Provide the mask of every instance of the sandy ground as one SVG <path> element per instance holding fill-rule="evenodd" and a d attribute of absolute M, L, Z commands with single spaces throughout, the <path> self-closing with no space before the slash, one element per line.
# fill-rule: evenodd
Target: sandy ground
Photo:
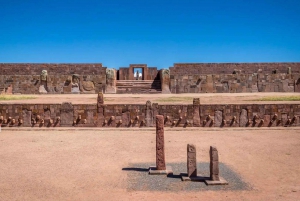
<path fill-rule="evenodd" d="M 145 104 L 148 99 L 153 103 L 166 104 L 192 104 L 193 98 L 200 98 L 201 104 L 233 104 L 231 103 L 240 104 L 260 104 L 273 103 L 271 104 L 295 103 L 300 104 L 300 101 L 254 101 L 257 99 L 264 97 L 273 97 L 296 96 L 300 96 L 300 94 L 296 93 L 212 93 L 206 94 L 202 93 L 194 94 L 196 93 L 190 94 L 187 93 L 183 94 L 104 94 L 105 99 L 105 103 L 110 104 Z M 53 103 L 72 102 L 74 104 L 96 104 L 97 94 L 53 94 L 51 95 L 28 95 L 37 97 L 36 99 L 22 100 L 0 101 L 0 103 L 42 103 L 46 104 Z M 174 101 L 173 97 L 178 98 Z M 172 101 L 167 99 L 171 97 Z"/>
<path fill-rule="evenodd" d="M 42 132 L 37 129 L 30 131 L 3 130 L 0 134 L 0 200 L 6 201 L 19 200 L 38 201 L 47 200 L 129 200 L 246 200 L 299 200 L 300 196 L 300 133 L 298 129 L 286 128 L 274 130 L 267 129 L 228 129 L 224 130 L 218 129 L 197 131 L 197 129 L 165 129 L 166 159 L 168 163 L 177 162 L 186 162 L 186 143 L 194 143 L 197 148 L 197 161 L 209 162 L 208 150 L 210 145 L 214 145 L 218 148 L 220 160 L 241 176 L 243 180 L 252 186 L 252 190 L 236 191 L 212 191 L 174 192 L 142 191 L 133 191 L 127 190 L 127 172 L 121 170 L 133 163 L 155 163 L 155 129 L 146 129 L 115 129 L 111 130 L 95 129 L 86 129 L 80 130 L 64 129 L 50 130 L 46 132 Z"/>

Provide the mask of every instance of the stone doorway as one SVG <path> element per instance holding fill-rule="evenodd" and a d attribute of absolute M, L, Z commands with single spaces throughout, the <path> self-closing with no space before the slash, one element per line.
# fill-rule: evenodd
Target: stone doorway
<path fill-rule="evenodd" d="M 134 69 L 133 67 L 134 79 L 135 80 L 144 80 L 144 77 L 143 68 L 135 67 Z"/>

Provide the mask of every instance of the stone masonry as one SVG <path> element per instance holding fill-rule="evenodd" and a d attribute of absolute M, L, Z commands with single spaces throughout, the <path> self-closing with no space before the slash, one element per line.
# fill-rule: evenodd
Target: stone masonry
<path fill-rule="evenodd" d="M 114 69 L 109 69 L 99 64 L 31 64 L 26 63 L 22 64 L 2 63 L 0 66 L 0 93 L 29 94 L 60 94 L 79 93 L 86 94 L 102 92 L 107 93 L 241 93 L 246 92 L 250 93 L 263 92 L 300 92 L 300 63 L 182 63 L 176 64 L 168 69 L 157 70 L 157 67 L 149 67 L 145 64 L 132 64 L 128 67 L 122 67 L 118 70 Z M 134 80 L 133 73 L 136 68 L 142 69 L 142 76 L 141 80 Z"/>

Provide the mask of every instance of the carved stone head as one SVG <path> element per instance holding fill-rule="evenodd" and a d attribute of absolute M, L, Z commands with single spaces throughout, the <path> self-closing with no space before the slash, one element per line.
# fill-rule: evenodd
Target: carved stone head
<path fill-rule="evenodd" d="M 47 70 L 42 70 L 41 76 L 41 80 L 44 81 L 48 80 L 47 79 Z"/>
<path fill-rule="evenodd" d="M 108 79 L 114 79 L 115 76 L 114 69 L 111 69 L 107 68 L 106 71 L 106 75 Z"/>
<path fill-rule="evenodd" d="M 162 72 L 163 76 L 170 76 L 170 70 L 168 69 L 163 69 Z"/>
<path fill-rule="evenodd" d="M 72 83 L 79 83 L 79 79 L 80 81 L 79 76 L 78 74 L 77 74 L 73 74 L 72 77 Z"/>

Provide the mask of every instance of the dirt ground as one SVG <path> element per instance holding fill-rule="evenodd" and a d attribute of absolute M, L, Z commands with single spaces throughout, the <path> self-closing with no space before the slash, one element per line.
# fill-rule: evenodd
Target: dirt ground
<path fill-rule="evenodd" d="M 300 104 L 300 101 L 253 101 L 263 97 L 271 97 L 278 96 L 276 97 L 293 96 L 300 95 L 293 93 L 209 93 L 191 94 L 185 93 L 187 94 L 104 94 L 105 99 L 105 103 L 110 104 L 145 104 L 148 99 L 153 103 L 166 104 L 192 104 L 193 98 L 200 98 L 201 104 L 233 104 L 231 103 L 240 104 L 262 104 L 273 103 L 271 104 L 295 103 Z M 97 94 L 59 94 L 61 95 L 53 94 L 45 95 L 31 95 L 37 97 L 36 99 L 24 100 L 19 100 L 1 101 L 0 103 L 40 103 L 47 104 L 54 103 L 71 102 L 74 104 L 95 104 L 96 100 Z"/>
<path fill-rule="evenodd" d="M 208 150 L 211 144 L 218 148 L 220 161 L 228 166 L 240 176 L 243 180 L 251 186 L 252 190 L 230 191 L 195 191 L 189 192 L 131 191 L 127 189 L 128 172 L 121 170 L 135 163 L 155 163 L 155 132 L 154 128 L 140 129 L 113 129 L 109 130 L 101 129 L 57 129 L 42 132 L 37 129 L 16 131 L 2 128 L 0 135 L 0 200 L 6 201 L 19 200 L 38 201 L 47 200 L 68 200 L 72 201 L 83 200 L 165 200 L 273 200 L 299 200 L 300 196 L 300 133 L 298 128 L 285 128 L 273 130 L 269 128 L 257 129 L 209 129 L 200 131 L 196 129 L 177 129 L 165 128 L 166 163 L 181 162 L 186 162 L 186 143 L 194 143 L 197 148 L 197 161 L 209 162 Z"/>

